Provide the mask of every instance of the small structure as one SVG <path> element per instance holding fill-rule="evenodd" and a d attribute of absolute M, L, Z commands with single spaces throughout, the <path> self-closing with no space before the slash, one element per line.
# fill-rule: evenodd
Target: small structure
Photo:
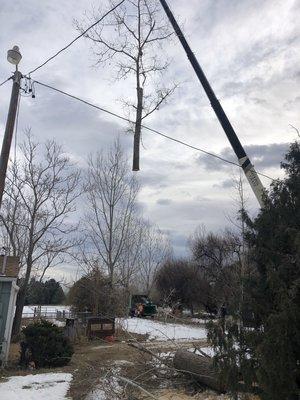
<path fill-rule="evenodd" d="M 5 255 L 0 255 L 0 365 L 3 366 L 6 364 L 8 357 L 13 322 L 17 295 L 19 288 L 16 283 L 17 281 L 19 270 L 19 258 Z"/>
<path fill-rule="evenodd" d="M 114 318 L 89 317 L 87 321 L 87 335 L 89 339 L 97 338 L 102 339 L 104 339 L 114 335 L 115 333 L 115 318 Z"/>

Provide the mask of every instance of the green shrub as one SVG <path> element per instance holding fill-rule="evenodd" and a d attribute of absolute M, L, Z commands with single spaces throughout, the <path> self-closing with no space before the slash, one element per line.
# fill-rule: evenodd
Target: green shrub
<path fill-rule="evenodd" d="M 36 368 L 47 367 L 57 367 L 66 365 L 69 363 L 74 352 L 73 347 L 68 338 L 64 337 L 63 333 L 63 329 L 45 320 L 42 320 L 31 324 L 24 328 L 22 332 L 25 338 L 24 343 L 26 350 L 29 354 L 30 361 L 35 363 Z"/>

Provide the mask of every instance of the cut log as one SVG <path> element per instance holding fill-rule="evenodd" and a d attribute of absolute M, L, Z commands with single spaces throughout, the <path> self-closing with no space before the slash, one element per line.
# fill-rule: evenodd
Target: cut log
<path fill-rule="evenodd" d="M 175 354 L 173 362 L 174 368 L 178 371 L 192 375 L 198 382 L 210 388 L 219 392 L 225 392 L 224 387 L 222 387 L 217 378 L 217 373 L 213 366 L 213 362 L 211 358 L 200 355 L 195 354 L 185 350 L 179 349 Z"/>

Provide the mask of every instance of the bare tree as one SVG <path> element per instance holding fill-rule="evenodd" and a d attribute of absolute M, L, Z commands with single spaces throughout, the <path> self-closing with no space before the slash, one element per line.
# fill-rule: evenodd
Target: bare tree
<path fill-rule="evenodd" d="M 152 226 L 149 222 L 145 222 L 141 250 L 140 266 L 137 278 L 144 293 L 149 295 L 154 284 L 154 278 L 156 273 L 161 265 L 165 263 L 166 260 L 171 258 L 172 254 L 170 243 L 168 239 L 156 226 Z"/>
<path fill-rule="evenodd" d="M 228 230 L 221 233 L 216 233 L 206 232 L 205 226 L 199 226 L 190 239 L 190 248 L 194 259 L 212 282 L 216 281 L 225 269 L 236 262 L 240 253 L 241 243 L 238 237 Z"/>
<path fill-rule="evenodd" d="M 193 263 L 186 259 L 169 259 L 164 262 L 155 275 L 155 279 L 156 287 L 159 293 L 160 297 L 164 300 L 166 305 L 173 306 L 179 305 L 189 308 L 192 316 L 196 307 L 204 306 L 208 309 L 212 306 L 211 295 L 211 291 L 209 283 L 204 277 L 201 270 Z"/>
<path fill-rule="evenodd" d="M 75 243 L 73 232 L 78 228 L 70 220 L 70 216 L 75 210 L 75 201 L 80 194 L 79 188 L 79 174 L 74 167 L 59 145 L 53 141 L 49 141 L 42 145 L 34 141 L 29 130 L 24 141 L 20 146 L 21 154 L 21 159 L 11 164 L 8 173 L 5 191 L 5 198 L 0 217 L 3 239 L 8 245 L 9 250 L 15 255 L 19 256 L 24 270 L 24 278 L 18 296 L 13 331 L 13 335 L 19 332 L 26 291 L 33 269 L 39 272 L 40 277 L 43 277 L 48 268 L 63 261 L 66 254 Z"/>
<path fill-rule="evenodd" d="M 118 270 L 119 280 L 122 285 L 126 290 L 129 295 L 132 288 L 136 288 L 138 284 L 136 277 L 138 276 L 141 267 L 142 257 L 142 248 L 144 237 L 145 227 L 144 225 L 145 221 L 141 218 L 137 217 L 132 220 L 130 229 L 126 239 L 126 243 L 120 259 Z"/>
<path fill-rule="evenodd" d="M 89 161 L 89 165 L 86 188 L 88 204 L 89 209 L 86 215 L 86 219 L 87 231 L 86 230 L 87 242 L 86 244 L 92 257 L 99 257 L 100 263 L 105 269 L 109 277 L 110 286 L 113 287 L 116 282 L 118 269 L 123 256 L 131 234 L 130 230 L 135 216 L 135 212 L 136 198 L 139 190 L 139 186 L 134 176 L 128 172 L 128 168 L 127 161 L 121 149 L 119 141 L 116 141 L 114 145 L 107 154 L 97 153 L 95 157 L 91 157 Z"/>
<path fill-rule="evenodd" d="M 250 262 L 249 255 L 249 249 L 246 238 L 246 228 L 247 226 L 246 221 L 250 222 L 250 220 L 247 208 L 247 198 L 245 194 L 244 185 L 244 178 L 242 172 L 243 171 L 239 171 L 239 175 L 234 177 L 233 178 L 234 187 L 236 191 L 237 216 L 235 221 L 232 221 L 233 225 L 238 229 L 237 235 L 241 244 L 239 254 L 239 260 L 236 271 L 238 286 L 235 295 L 236 303 L 238 304 L 237 311 L 238 311 L 239 323 L 243 325 L 242 306 L 244 303 L 244 284 L 245 278 L 253 273 L 253 269 Z"/>
<path fill-rule="evenodd" d="M 94 54 L 98 57 L 96 65 L 110 63 L 114 60 L 117 79 L 127 79 L 130 75 L 134 77 L 136 88 L 135 100 L 123 100 L 130 115 L 131 111 L 135 113 L 133 171 L 139 170 L 139 156 L 142 121 L 158 109 L 175 90 L 176 85 L 168 87 L 155 81 L 155 77 L 167 69 L 169 62 L 162 51 L 162 43 L 170 38 L 172 34 L 167 23 L 163 18 L 157 0 L 127 0 L 112 12 L 109 17 L 89 31 L 85 36 L 92 41 L 95 46 Z M 99 13 L 94 11 L 91 16 L 87 17 L 89 24 L 99 19 Z M 76 20 L 77 28 L 82 32 L 86 29 Z M 115 0 L 110 0 L 109 5 L 111 9 L 115 6 Z"/>
<path fill-rule="evenodd" d="M 248 197 L 245 191 L 245 181 L 243 173 L 240 169 L 238 173 L 234 173 L 231 178 L 232 180 L 232 186 L 235 191 L 234 196 L 232 196 L 236 212 L 233 216 L 228 215 L 227 218 L 231 224 L 236 228 L 238 233 L 243 237 L 245 232 L 245 218 L 248 214 L 247 207 L 248 209 Z"/>
<path fill-rule="evenodd" d="M 240 236 L 229 230 L 219 233 L 206 232 L 203 226 L 197 229 L 190 240 L 190 247 L 192 254 L 192 258 L 195 263 L 202 272 L 205 279 L 207 279 L 212 289 L 211 293 L 213 297 L 212 299 L 216 306 L 220 306 L 223 302 L 230 303 L 240 290 L 240 276 L 243 252 L 243 244 Z"/>

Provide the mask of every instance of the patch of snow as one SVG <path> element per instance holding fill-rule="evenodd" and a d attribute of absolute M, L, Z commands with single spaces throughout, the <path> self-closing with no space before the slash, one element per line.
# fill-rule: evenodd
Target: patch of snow
<path fill-rule="evenodd" d="M 189 340 L 194 339 L 206 339 L 206 331 L 204 328 L 196 327 L 189 325 L 185 325 L 166 323 L 159 322 L 151 320 L 136 318 L 119 319 L 118 321 L 123 329 L 131 333 L 141 334 L 148 335 L 150 340 L 172 340 L 185 339 Z"/>
<path fill-rule="evenodd" d="M 199 349 L 207 355 L 211 357 L 215 356 L 214 355 L 214 351 L 212 347 L 202 347 Z M 187 350 L 191 352 L 192 352 L 198 355 L 202 355 L 197 349 L 196 352 L 194 348 L 190 348 L 190 349 Z"/>
<path fill-rule="evenodd" d="M 191 322 L 195 323 L 204 324 L 208 321 L 204 319 L 195 318 L 191 318 Z"/>
<path fill-rule="evenodd" d="M 164 359 L 168 358 L 173 357 L 175 353 L 171 351 L 167 352 L 158 352 L 157 354 L 160 358 Z"/>
<path fill-rule="evenodd" d="M 72 379 L 72 375 L 68 373 L 44 373 L 46 374 L 41 374 L 21 376 L 16 376 L 10 377 L 8 381 L 0 384 L 0 400 L 35 400 L 39 399 L 46 400 L 61 400 L 66 399 L 66 395 Z"/>
<path fill-rule="evenodd" d="M 62 321 L 54 319 L 48 319 L 48 321 L 55 325 L 59 327 L 64 327 L 66 326 L 66 322 L 64 321 Z"/>
<path fill-rule="evenodd" d="M 108 395 L 104 390 L 100 388 L 96 388 L 91 391 L 86 398 L 86 400 L 108 400 Z"/>

